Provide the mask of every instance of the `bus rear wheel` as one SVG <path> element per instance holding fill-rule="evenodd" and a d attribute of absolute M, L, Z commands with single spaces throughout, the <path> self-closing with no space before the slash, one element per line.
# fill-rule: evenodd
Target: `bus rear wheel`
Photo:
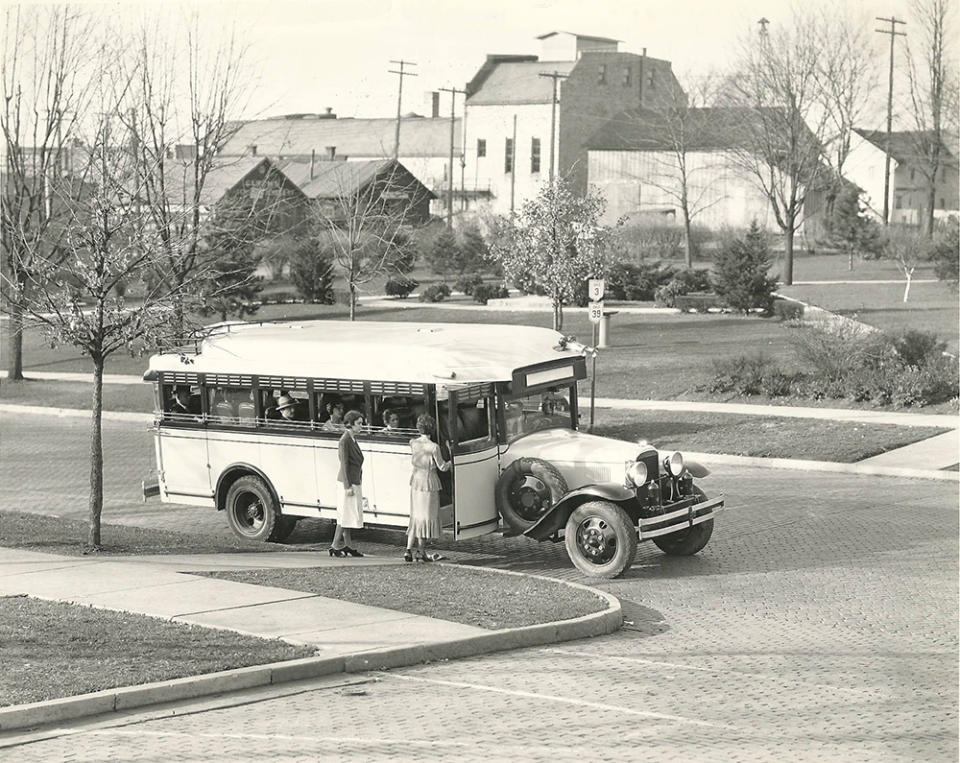
<path fill-rule="evenodd" d="M 249 475 L 240 478 L 233 483 L 228 491 L 225 503 L 228 522 L 232 531 L 242 539 L 265 542 L 272 539 L 282 519 L 274 497 L 264 481 L 258 477 Z"/>

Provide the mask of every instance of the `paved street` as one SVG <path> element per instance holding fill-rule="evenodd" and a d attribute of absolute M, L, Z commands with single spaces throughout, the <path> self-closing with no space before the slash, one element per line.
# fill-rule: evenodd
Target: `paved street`
<path fill-rule="evenodd" d="M 730 510 L 722 515 L 711 543 L 698 558 L 672 559 L 645 544 L 627 577 L 602 586 L 622 599 L 628 624 L 620 633 L 599 639 L 395 671 L 333 678 L 95 721 L 72 723 L 44 738 L 2 736 L 0 759 L 21 760 L 224 760 L 340 758 L 363 760 L 423 758 L 556 760 L 607 759 L 686 760 L 957 760 L 957 587 L 958 487 L 955 483 L 724 467 L 702 483 L 708 492 L 725 492 Z M 80 517 L 86 512 L 87 421 L 4 415 L 0 445 L 0 507 Z M 226 538 L 224 517 L 202 509 L 138 503 L 139 479 L 151 470 L 152 447 L 148 434 L 135 424 L 106 425 L 106 520 Z M 449 556 L 474 563 L 586 581 L 568 565 L 562 546 L 491 537 L 450 547 Z M 329 525 L 306 521 L 291 540 L 302 549 L 329 538 Z M 396 553 L 393 533 L 364 532 L 361 545 L 374 553 Z"/>

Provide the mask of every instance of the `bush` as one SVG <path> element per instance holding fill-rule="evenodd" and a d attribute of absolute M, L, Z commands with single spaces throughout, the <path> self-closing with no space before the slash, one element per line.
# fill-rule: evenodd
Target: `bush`
<path fill-rule="evenodd" d="M 419 282 L 410 278 L 402 277 L 388 280 L 385 285 L 385 291 L 388 296 L 395 296 L 401 299 L 406 299 L 412 291 L 413 291 L 419 286 Z"/>
<path fill-rule="evenodd" d="M 450 296 L 451 291 L 448 285 L 444 283 L 431 285 L 419 293 L 419 301 L 424 302 L 429 302 L 434 303 L 439 302 Z"/>
<path fill-rule="evenodd" d="M 453 289 L 461 292 L 468 296 L 472 295 L 474 289 L 483 284 L 482 277 L 478 274 L 470 274 L 462 277 L 454 283 Z"/>
<path fill-rule="evenodd" d="M 507 298 L 509 294 L 508 290 L 503 285 L 487 284 L 481 283 L 473 289 L 472 295 L 475 302 L 485 305 L 489 299 L 496 299 Z"/>
<path fill-rule="evenodd" d="M 676 297 L 697 292 L 708 292 L 712 290 L 708 269 L 687 269 L 676 272 L 668 283 L 656 289 L 654 297 L 656 302 L 659 306 L 670 307 L 676 307 Z"/>
<path fill-rule="evenodd" d="M 289 255 L 290 278 L 297 291 L 305 301 L 320 304 L 333 304 L 335 299 L 333 287 L 334 279 L 333 257 L 313 240 L 307 239 L 298 243 Z"/>
<path fill-rule="evenodd" d="M 843 323 L 830 326 L 810 326 L 790 336 L 794 351 L 801 363 L 809 369 L 815 377 L 827 380 L 843 380 L 859 369 L 876 369 L 893 360 L 894 350 L 891 339 L 881 332 L 866 332 Z"/>
<path fill-rule="evenodd" d="M 935 273 L 938 279 L 949 282 L 952 288 L 956 289 L 960 275 L 960 221 L 955 217 L 951 217 L 937 232 L 933 244 L 928 253 L 928 258 L 934 263 Z"/>
<path fill-rule="evenodd" d="M 606 278 L 606 291 L 610 298 L 620 300 L 650 301 L 654 299 L 656 290 L 671 281 L 677 271 L 671 266 L 662 266 L 659 261 L 637 263 L 621 262 L 611 267 Z"/>
<path fill-rule="evenodd" d="M 755 221 L 745 237 L 733 239 L 724 245 L 717 259 L 715 270 L 715 282 L 716 290 L 731 308 L 744 312 L 758 308 L 767 312 L 771 311 L 776 281 L 769 277 L 770 256 L 768 244 L 763 233 Z"/>
<path fill-rule="evenodd" d="M 804 314 L 804 305 L 798 302 L 782 299 L 776 299 L 773 303 L 773 314 L 782 321 L 798 321 L 802 319 Z"/>
<path fill-rule="evenodd" d="M 728 359 L 714 360 L 714 377 L 709 386 L 709 392 L 734 392 L 741 395 L 752 395 L 760 393 L 763 377 L 774 369 L 772 359 L 761 353 L 751 355 L 743 355 Z"/>
<path fill-rule="evenodd" d="M 683 311 L 695 311 L 699 313 L 704 313 L 712 309 L 719 309 L 725 307 L 725 303 L 722 297 L 715 294 L 686 294 L 679 295 L 674 298 L 675 307 Z"/>
<path fill-rule="evenodd" d="M 946 349 L 946 343 L 941 341 L 937 335 L 933 332 L 912 329 L 908 329 L 892 335 L 893 347 L 900 360 L 904 365 L 917 368 L 922 368 L 930 363 L 938 360 Z"/>

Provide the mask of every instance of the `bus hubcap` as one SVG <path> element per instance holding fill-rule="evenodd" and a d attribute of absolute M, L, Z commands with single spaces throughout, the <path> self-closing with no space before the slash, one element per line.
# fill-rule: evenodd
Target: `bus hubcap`
<path fill-rule="evenodd" d="M 576 538 L 578 546 L 584 558 L 595 564 L 604 564 L 610 561 L 616 553 L 617 544 L 616 533 L 610 525 L 599 517 L 589 517 L 578 525 Z"/>
<path fill-rule="evenodd" d="M 264 520 L 264 512 L 263 507 L 259 499 L 252 496 L 245 506 L 241 506 L 238 514 L 241 524 L 248 529 L 256 529 L 260 527 Z"/>

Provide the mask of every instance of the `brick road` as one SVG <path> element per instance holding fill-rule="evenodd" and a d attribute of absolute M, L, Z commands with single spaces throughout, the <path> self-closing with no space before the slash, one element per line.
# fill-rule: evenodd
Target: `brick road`
<path fill-rule="evenodd" d="M 600 639 L 344 679 L 330 679 L 180 706 L 175 711 L 151 711 L 97 723 L 78 723 L 50 738 L 0 749 L 0 759 L 101 760 L 225 760 L 337 758 L 367 760 L 422 758 L 558 760 L 601 759 L 696 760 L 957 760 L 957 587 L 957 484 L 723 467 L 702 484 L 709 491 L 723 490 L 732 509 L 722 516 L 711 544 L 697 558 L 673 559 L 644 544 L 628 577 L 602 585 L 623 600 L 629 623 L 623 632 Z M 86 422 L 31 417 L 20 422 L 6 416 L 0 446 L 0 507 L 82 517 L 85 511 Z M 225 521 L 209 510 L 136 503 L 139 478 L 150 469 L 150 438 L 136 426 L 107 425 L 107 520 L 226 538 Z M 583 580 L 569 565 L 561 546 L 490 537 L 449 547 L 463 561 Z M 303 549 L 330 536 L 326 523 L 306 522 L 293 538 Z M 389 533 L 364 532 L 365 547 L 396 551 Z"/>

